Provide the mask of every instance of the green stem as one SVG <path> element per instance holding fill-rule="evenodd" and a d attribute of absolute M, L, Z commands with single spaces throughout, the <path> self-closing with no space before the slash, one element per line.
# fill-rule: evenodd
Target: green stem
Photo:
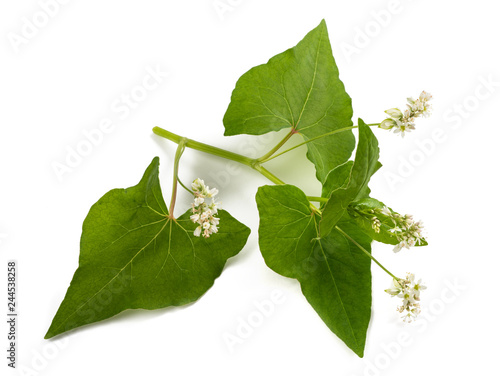
<path fill-rule="evenodd" d="M 180 138 L 178 144 L 175 156 L 174 164 L 173 181 L 172 193 L 171 200 L 169 208 L 169 218 L 175 219 L 174 215 L 174 211 L 176 200 L 177 192 L 178 172 L 179 162 L 182 155 L 184 151 L 187 139 L 183 138 Z"/>
<path fill-rule="evenodd" d="M 194 194 L 194 192 L 185 185 L 183 183 L 179 178 L 177 175 L 177 180 L 180 185 L 187 191 L 191 194 Z"/>
<path fill-rule="evenodd" d="M 276 146 L 272 148 L 269 152 L 257 159 L 258 162 L 262 162 L 267 160 L 269 158 L 283 146 L 293 135 L 297 133 L 295 129 L 293 127 L 292 129 Z"/>
<path fill-rule="evenodd" d="M 252 167 L 259 172 L 264 176 L 268 178 L 269 180 L 278 185 L 280 185 L 287 184 L 281 180 L 269 171 L 263 167 L 259 164 L 256 164 L 253 166 Z"/>
<path fill-rule="evenodd" d="M 352 242 L 369 257 L 380 267 L 387 273 L 392 277 L 397 280 L 399 280 L 399 278 L 398 278 L 389 271 L 378 261 L 371 255 L 371 253 L 366 250 L 358 243 L 341 229 L 337 226 L 334 227 Z"/>
<path fill-rule="evenodd" d="M 260 165 L 256 159 L 249 158 L 245 156 L 222 149 L 186 138 L 182 137 L 178 135 L 158 127 L 153 127 L 153 133 L 177 143 L 180 145 L 181 142 L 187 147 L 234 161 L 248 166 L 257 171 L 274 183 L 281 185 L 285 183 L 269 171 Z"/>
<path fill-rule="evenodd" d="M 328 202 L 328 198 L 319 197 L 315 196 L 307 196 L 307 199 L 310 201 L 325 203 Z"/>
<path fill-rule="evenodd" d="M 272 153 L 269 157 L 268 155 L 269 153 L 263 156 L 258 159 L 261 163 L 267 162 L 275 158 L 295 149 L 308 143 L 322 138 L 328 136 L 347 131 L 357 128 L 359 127 L 357 126 L 349 126 L 351 127 L 346 127 L 332 131 L 322 135 L 315 137 L 314 137 L 296 145 L 280 153 L 276 154 Z M 370 126 L 377 126 L 380 124 L 378 123 L 373 123 L 369 124 L 366 125 Z M 294 133 L 298 133 L 295 130 Z"/>
<path fill-rule="evenodd" d="M 275 158 L 306 144 L 324 137 L 332 135 L 338 133 L 354 129 L 358 127 L 359 126 L 350 126 L 352 127 L 347 127 L 343 128 L 315 137 L 312 138 L 298 144 L 282 152 L 261 160 L 262 163 L 267 162 Z M 262 157 L 258 159 L 260 160 Z"/>
<path fill-rule="evenodd" d="M 159 136 L 170 140 L 178 144 L 183 138 L 185 141 L 185 146 L 190 148 L 231 160 L 241 163 L 253 168 L 253 166 L 256 162 L 256 160 L 239 154 L 235 153 L 190 139 L 182 137 L 159 127 L 154 127 L 153 132 Z"/>

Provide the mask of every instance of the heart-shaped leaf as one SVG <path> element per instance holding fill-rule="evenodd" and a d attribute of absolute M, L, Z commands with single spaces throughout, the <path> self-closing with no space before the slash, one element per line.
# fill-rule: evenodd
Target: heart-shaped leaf
<path fill-rule="evenodd" d="M 170 306 L 179 306 L 195 301 L 207 291 L 221 273 L 228 258 L 236 255 L 246 243 L 250 230 L 223 210 L 217 212 L 220 219 L 219 232 L 206 239 L 194 236 L 193 231 L 197 225 L 191 222 L 189 210 L 177 219 L 170 218 L 162 196 L 159 180 L 159 159 L 155 158 L 147 169 L 139 185 L 125 189 L 114 189 L 103 196 L 90 210 L 83 224 L 79 264 L 67 293 L 56 314 L 45 338 L 49 338 L 75 328 L 111 317 L 127 309 L 157 309 Z"/>
<path fill-rule="evenodd" d="M 259 241 L 261 252 L 267 265 L 276 272 L 284 276 L 297 279 L 300 283 L 304 295 L 328 327 L 358 355 L 363 356 L 367 329 L 371 313 L 371 273 L 370 268 L 371 260 L 340 232 L 335 230 L 325 237 L 319 237 L 318 225 L 320 218 L 312 209 L 304 193 L 293 185 L 261 186 L 256 196 L 260 216 Z M 361 231 L 351 221 L 343 221 L 337 224 L 347 234 L 367 250 L 370 250 L 371 239 Z"/>
<path fill-rule="evenodd" d="M 339 77 L 339 72 L 332 54 L 326 24 L 324 20 L 294 47 L 270 59 L 267 63 L 253 68 L 240 77 L 232 94 L 231 102 L 224 117 L 225 135 L 249 134 L 258 135 L 286 128 L 292 128 L 308 140 L 339 129 L 352 126 L 352 110 L 351 101 Z M 307 156 L 315 165 L 317 178 L 323 182 L 330 170 L 348 160 L 354 148 L 354 137 L 350 130 L 313 140 L 307 144 L 308 151 Z"/>

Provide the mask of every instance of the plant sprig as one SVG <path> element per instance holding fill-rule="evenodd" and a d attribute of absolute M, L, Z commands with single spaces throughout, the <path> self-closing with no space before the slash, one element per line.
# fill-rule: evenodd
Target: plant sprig
<path fill-rule="evenodd" d="M 402 279 L 382 265 L 371 253 L 372 240 L 393 245 L 395 253 L 404 248 L 428 245 L 422 233 L 422 224 L 408 215 L 401 215 L 370 196 L 369 180 L 381 167 L 378 142 L 371 128 L 391 130 L 402 135 L 415 129 L 415 119 L 430 114 L 430 94 L 424 92 L 416 99 L 409 98 L 405 111 L 394 108 L 386 111 L 390 117 L 378 123 L 365 124 L 360 118 L 357 125 L 353 125 L 351 100 L 340 78 L 331 49 L 326 25 L 323 21 L 294 47 L 249 70 L 238 80 L 224 118 L 225 136 L 241 134 L 260 135 L 288 128 L 286 136 L 260 157 L 252 158 L 181 136 L 156 126 L 153 130 L 155 134 L 178 144 L 174 160 L 171 199 L 168 209 L 164 203 L 158 179 L 158 158 L 154 159 L 137 186 L 109 191 L 91 208 L 83 226 L 79 267 L 47 334 L 49 338 L 75 328 L 111 317 L 126 309 L 153 309 L 186 304 L 200 298 L 220 274 L 228 258 L 236 255 L 246 243 L 250 230 L 221 208 L 216 199 L 218 189 L 207 187 L 201 178 L 194 179 L 190 189 L 179 180 L 180 161 L 186 147 L 240 163 L 260 173 L 274 184 L 258 188 L 256 199 L 260 217 L 259 246 L 266 264 L 277 273 L 298 280 L 308 301 L 328 327 L 358 355 L 363 357 L 371 310 L 371 261 L 375 263 L 391 277 L 392 284 L 387 293 L 404 299 L 398 310 L 408 322 L 418 316 L 420 293 L 426 287 L 411 274 Z M 307 157 L 313 164 L 322 187 L 321 194 L 307 195 L 297 187 L 284 181 L 266 168 L 265 164 L 301 146 L 307 147 Z M 174 214 L 179 184 L 193 195 L 194 203 L 177 219 Z M 349 160 L 355 148 L 354 129 L 360 133 L 353 160 Z M 301 137 L 302 141 L 286 149 L 290 140 Z"/>

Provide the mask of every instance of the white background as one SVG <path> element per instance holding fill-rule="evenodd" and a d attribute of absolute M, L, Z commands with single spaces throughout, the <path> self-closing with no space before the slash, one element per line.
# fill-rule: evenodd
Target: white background
<path fill-rule="evenodd" d="M 222 0 L 230 9 L 218 14 L 212 1 L 113 1 L 69 1 L 44 18 L 39 1 L 2 2 L 0 6 L 0 177 L 0 311 L 6 311 L 6 262 L 14 258 L 19 264 L 19 324 L 18 363 L 28 375 L 149 374 L 228 374 L 351 375 L 491 374 L 497 367 L 498 334 L 498 244 L 499 206 L 498 194 L 500 66 L 498 7 L 494 1 L 304 1 Z M 417 130 L 403 138 L 378 129 L 383 168 L 372 181 L 373 196 L 425 222 L 430 246 L 393 254 L 390 246 L 374 244 L 374 254 L 393 272 L 402 275 L 412 270 L 430 286 L 423 296 L 424 316 L 412 326 L 401 323 L 395 310 L 398 302 L 383 292 L 391 278 L 373 265 L 373 310 L 364 359 L 360 359 L 332 334 L 305 300 L 296 281 L 283 278 L 266 267 L 257 245 L 258 217 L 254 197 L 257 187 L 268 182 L 253 171 L 242 169 L 228 179 L 228 162 L 188 150 L 182 160 L 181 175 L 186 182 L 198 176 L 220 187 L 224 207 L 253 230 L 245 249 L 229 262 L 222 276 L 198 302 L 182 309 L 166 309 L 153 312 L 130 312 L 51 341 L 42 340 L 77 267 L 81 226 L 90 206 L 111 188 L 134 186 L 153 157 L 160 156 L 162 185 L 167 201 L 170 195 L 171 163 L 176 146 L 151 134 L 155 124 L 182 135 L 251 155 L 263 154 L 280 135 L 258 142 L 251 136 L 224 138 L 222 120 L 235 82 L 245 71 L 295 44 L 325 17 L 333 50 L 346 90 L 352 96 L 355 115 L 369 122 L 380 122 L 387 108 L 404 105 L 405 99 L 426 90 L 434 94 L 434 115 L 417 123 Z M 304 155 L 302 148 L 289 159 L 278 159 L 268 167 L 285 180 L 298 185 L 312 195 L 319 193 L 311 164 L 296 162 Z M 256 312 L 255 302 L 269 300 L 274 289 L 283 294 L 283 302 L 274 305 L 273 313 L 231 352 L 224 340 L 224 333 L 236 334 L 237 327 Z M 74 150 L 85 140 L 84 131 L 96 130 L 103 119 L 110 119 L 114 128 L 60 180 L 54 170 L 54 163 L 65 164 L 69 148 Z M 170 73 L 129 113 L 116 112 L 116 101 L 138 89 L 150 68 Z M 6 335 L 0 333 L 0 374 L 6 374 Z M 184 212 L 191 198 L 183 192 L 176 209 Z M 26 19 L 39 25 L 35 30 L 26 29 Z M 25 39 L 16 47 L 14 34 Z"/>

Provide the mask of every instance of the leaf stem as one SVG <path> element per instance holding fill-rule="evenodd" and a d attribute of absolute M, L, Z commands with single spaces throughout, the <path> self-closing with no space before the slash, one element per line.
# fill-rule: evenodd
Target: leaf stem
<path fill-rule="evenodd" d="M 267 153 L 257 159 L 258 162 L 264 162 L 280 149 L 293 135 L 297 133 L 297 131 L 293 127 L 290 132 L 274 147 Z"/>
<path fill-rule="evenodd" d="M 338 133 L 358 128 L 358 126 L 350 126 L 352 127 L 347 127 L 335 130 L 319 136 L 315 137 L 312 138 L 298 144 L 282 152 L 261 160 L 262 163 L 267 162 L 275 158 L 295 149 L 308 143 L 319 139 L 328 136 Z M 258 159 L 260 160 L 262 157 Z"/>
<path fill-rule="evenodd" d="M 175 219 L 174 215 L 174 211 L 176 200 L 177 192 L 178 172 L 179 162 L 182 155 L 185 149 L 187 138 L 180 138 L 178 144 L 175 156 L 174 164 L 173 179 L 173 183 L 171 200 L 169 208 L 169 219 Z"/>
<path fill-rule="evenodd" d="M 325 203 L 328 202 L 328 198 L 319 197 L 315 196 L 307 196 L 307 199 L 310 201 Z"/>
<path fill-rule="evenodd" d="M 378 261 L 373 257 L 371 253 L 366 250 L 350 236 L 337 226 L 334 227 L 352 242 L 369 257 L 380 267 L 387 273 L 392 277 L 397 280 L 399 280 L 399 278 L 398 278 L 389 271 Z"/>
<path fill-rule="evenodd" d="M 187 191 L 191 194 L 194 194 L 194 192 L 185 185 L 183 183 L 179 178 L 177 175 L 177 180 L 180 185 Z"/>
<path fill-rule="evenodd" d="M 298 144 L 280 153 L 276 154 L 272 153 L 269 157 L 268 152 L 266 155 L 259 158 L 259 162 L 264 163 L 295 149 L 308 143 L 328 136 L 358 128 L 358 126 L 349 126 L 351 127 L 346 127 L 338 129 L 316 137 L 314 137 Z M 378 126 L 380 123 L 372 123 L 366 125 L 370 126 Z M 297 131 L 293 131 L 294 133 L 298 133 Z"/>

